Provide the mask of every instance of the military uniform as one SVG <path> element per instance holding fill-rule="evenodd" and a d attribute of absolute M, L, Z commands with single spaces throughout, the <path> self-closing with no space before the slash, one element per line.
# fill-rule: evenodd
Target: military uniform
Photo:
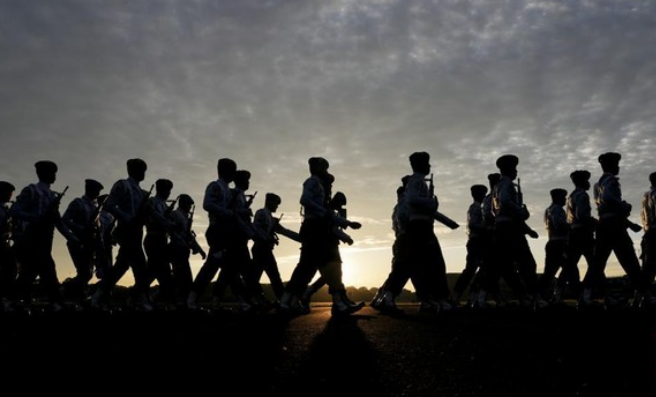
<path fill-rule="evenodd" d="M 98 307 L 103 297 L 107 296 L 129 268 L 133 271 L 135 281 L 132 291 L 134 296 L 147 310 L 151 309 L 148 299 L 148 288 L 150 283 L 143 246 L 143 229 L 146 219 L 146 205 L 150 193 L 139 186 L 144 177 L 147 167 L 145 162 L 140 159 L 132 159 L 127 162 L 129 178 L 118 181 L 114 183 L 104 206 L 107 211 L 118 220 L 113 233 L 119 248 L 115 263 L 106 276 L 97 283 L 97 288 L 92 298 L 92 307 Z"/>
<path fill-rule="evenodd" d="M 178 208 L 173 211 L 170 216 L 170 220 L 172 224 L 168 249 L 172 271 L 173 290 L 178 294 L 180 302 L 185 302 L 188 295 L 191 289 L 193 278 L 189 261 L 192 251 L 194 254 L 202 252 L 203 259 L 205 259 L 205 254 L 198 245 L 192 232 L 191 225 L 193 221 L 193 214 L 190 210 L 193 204 L 193 200 L 187 195 L 180 195 Z"/>
<path fill-rule="evenodd" d="M 93 269 L 101 239 L 98 215 L 100 210 L 96 199 L 103 186 L 97 181 L 88 178 L 85 182 L 85 190 L 87 194 L 72 201 L 67 208 L 62 218 L 64 222 L 76 236 L 80 244 L 67 242 L 67 247 L 76 270 L 76 276 L 63 284 L 66 288 L 66 294 L 70 295 L 80 303 L 86 296 L 86 290 L 93 275 Z"/>
<path fill-rule="evenodd" d="M 574 184 L 575 188 L 568 197 L 566 206 L 567 212 L 567 221 L 569 225 L 569 229 L 567 255 L 568 268 L 571 272 L 569 280 L 573 293 L 578 294 L 581 292 L 580 274 L 578 268 L 578 263 L 583 255 L 587 263 L 588 268 L 584 285 L 591 287 L 591 281 L 587 276 L 590 272 L 594 260 L 595 230 L 597 220 L 592 217 L 590 199 L 588 194 L 590 173 L 584 170 L 578 170 L 571 173 L 570 177 Z"/>
<path fill-rule="evenodd" d="M 47 161 L 40 161 L 35 164 L 39 178 L 39 182 L 25 187 L 17 197 L 11 212 L 11 217 L 21 223 L 21 239 L 16 242 L 15 249 L 20 265 L 20 269 L 17 281 L 17 290 L 21 298 L 29 301 L 31 297 L 31 287 L 38 276 L 55 310 L 61 309 L 61 297 L 55 263 L 52 257 L 52 250 L 55 226 L 69 241 L 76 241 L 75 237 L 63 223 L 59 211 L 59 204 L 62 197 L 51 190 L 50 185 L 54 183 L 57 167 L 54 163 Z"/>
<path fill-rule="evenodd" d="M 591 282 L 594 287 L 604 291 L 605 277 L 605 268 L 609 257 L 612 251 L 629 278 L 633 288 L 639 292 L 644 292 L 645 286 L 641 273 L 640 265 L 631 239 L 628 234 L 627 227 L 627 219 L 632 207 L 622 199 L 621 188 L 617 174 L 619 170 L 619 162 L 622 155 L 612 152 L 600 155 L 599 160 L 605 172 L 594 187 L 594 194 L 599 218 L 599 222 L 596 231 L 596 238 L 594 258 Z"/>
<path fill-rule="evenodd" d="M 551 295 L 551 288 L 554 279 L 559 270 L 567 274 L 567 259 L 566 255 L 569 230 L 569 225 L 567 221 L 567 215 L 563 207 L 567 199 L 567 191 L 563 189 L 551 189 L 552 204 L 545 210 L 544 217 L 544 223 L 547 230 L 549 239 L 545 247 L 545 264 L 544 271 L 540 279 L 540 293 L 545 298 Z M 560 302 L 561 296 L 562 286 L 558 286 L 555 290 L 556 300 Z"/>
<path fill-rule="evenodd" d="M 156 181 L 156 195 L 148 200 L 148 215 L 146 225 L 146 233 L 144 241 L 144 247 L 147 258 L 147 267 L 149 275 L 149 286 L 154 279 L 158 280 L 159 289 L 158 300 L 166 306 L 173 303 L 173 287 L 172 274 L 168 244 L 169 233 L 173 227 L 173 223 L 170 219 L 170 214 L 172 210 L 166 202 L 174 185 L 170 180 L 164 179 L 160 179 Z"/>

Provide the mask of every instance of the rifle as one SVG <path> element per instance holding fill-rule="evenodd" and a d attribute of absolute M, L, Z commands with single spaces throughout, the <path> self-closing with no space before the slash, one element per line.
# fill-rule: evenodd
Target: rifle
<path fill-rule="evenodd" d="M 246 208 L 250 208 L 250 207 L 252 204 L 256 195 L 257 195 L 257 191 L 256 191 L 251 195 L 245 195 L 247 198 L 246 204 Z"/>
<path fill-rule="evenodd" d="M 434 215 L 434 219 L 448 227 L 453 230 L 457 229 L 460 225 L 458 223 L 442 213 L 438 211 L 435 211 Z"/>
<path fill-rule="evenodd" d="M 189 213 L 189 219 L 187 231 L 189 236 L 189 241 L 187 242 L 189 247 L 192 251 L 193 255 L 199 253 L 204 260 L 207 255 L 200 245 L 199 245 L 197 241 L 197 237 L 196 233 L 192 230 L 192 226 L 195 209 L 195 205 L 192 205 L 191 209 Z"/>
<path fill-rule="evenodd" d="M 168 207 L 166 209 L 164 213 L 164 216 L 168 218 L 170 216 L 174 209 L 177 202 L 179 201 L 180 195 L 179 195 L 173 200 L 169 200 L 168 202 L 170 203 Z"/>
<path fill-rule="evenodd" d="M 519 205 L 526 210 L 526 206 L 525 206 L 523 198 L 523 194 L 521 188 L 520 178 L 517 178 L 517 184 L 516 182 L 517 192 L 517 200 Z M 522 223 L 522 228 L 524 233 L 529 235 L 530 237 L 535 239 L 539 237 L 538 233 L 529 226 L 528 225 L 525 220 Z"/>
<path fill-rule="evenodd" d="M 55 196 L 55 198 L 53 201 L 50 205 L 49 209 L 49 213 L 51 214 L 58 209 L 62 199 L 69 188 L 68 184 L 61 193 L 52 192 Z"/>

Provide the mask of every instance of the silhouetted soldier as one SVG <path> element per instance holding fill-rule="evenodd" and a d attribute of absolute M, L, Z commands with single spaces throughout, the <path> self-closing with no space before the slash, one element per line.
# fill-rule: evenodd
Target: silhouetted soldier
<path fill-rule="evenodd" d="M 280 300 L 284 292 L 284 285 L 280 275 L 276 259 L 273 252 L 274 248 L 278 243 L 278 234 L 282 235 L 300 243 L 300 237 L 297 233 L 283 227 L 280 223 L 280 218 L 274 218 L 272 214 L 276 212 L 281 202 L 281 197 L 273 193 L 267 193 L 265 199 L 265 206 L 255 212 L 253 221 L 253 225 L 264 238 L 255 240 L 251 249 L 252 257 L 252 264 L 254 273 L 252 277 L 261 287 L 259 283 L 263 273 L 266 273 L 276 298 Z"/>
<path fill-rule="evenodd" d="M 545 247 L 545 264 L 544 271 L 540 279 L 540 292 L 542 297 L 547 298 L 552 295 L 551 290 L 554 279 L 559 270 L 564 273 L 568 273 L 567 266 L 567 259 L 566 255 L 569 230 L 569 225 L 564 207 L 567 201 L 567 190 L 558 188 L 550 191 L 552 203 L 545 211 L 544 216 L 545 227 L 547 230 L 549 239 Z M 562 303 L 562 285 L 556 285 L 553 292 L 555 303 Z"/>
<path fill-rule="evenodd" d="M 392 247 L 391 271 L 384 283 L 378 290 L 371 303 L 373 308 L 384 313 L 399 314 L 404 311 L 397 307 L 395 300 L 401 293 L 405 285 L 410 278 L 411 274 L 411 270 L 408 261 L 408 247 L 409 243 L 406 231 L 408 220 L 404 202 L 405 190 L 410 174 L 402 178 L 402 185 L 396 190 L 397 198 L 397 202 L 393 208 L 391 217 L 392 221 L 392 228 L 395 234 L 395 240 Z"/>
<path fill-rule="evenodd" d="M 633 289 L 639 294 L 643 294 L 645 290 L 645 284 L 642 277 L 640 265 L 631 239 L 627 232 L 628 218 L 633 206 L 622 199 L 621 187 L 617 176 L 620 170 L 619 163 L 621 154 L 613 152 L 601 154 L 598 159 L 601 165 L 603 174 L 594 188 L 594 194 L 598 212 L 599 220 L 596 232 L 596 238 L 593 268 L 588 271 L 593 271 L 592 280 L 593 289 L 598 288 L 603 292 L 606 299 L 606 303 L 611 305 L 616 303 L 614 299 L 605 293 L 605 268 L 609 257 L 612 251 L 629 278 Z M 587 289 L 584 293 L 584 303 L 590 303 L 591 294 Z"/>
<path fill-rule="evenodd" d="M 470 206 L 467 213 L 467 226 L 468 240 L 466 246 L 467 252 L 465 268 L 456 281 L 451 298 L 451 302 L 458 305 L 464 291 L 469 286 L 483 262 L 484 248 L 484 240 L 487 229 L 482 208 L 482 203 L 486 196 L 488 190 L 485 185 L 473 185 L 470 189 L 473 202 Z M 476 284 L 469 289 L 473 292 L 477 292 L 479 288 Z"/>
<path fill-rule="evenodd" d="M 192 198 L 186 194 L 180 194 L 178 202 L 178 208 L 171 213 L 170 218 L 173 224 L 171 231 L 168 249 L 170 256 L 170 262 L 172 267 L 173 287 L 177 294 L 181 303 L 186 304 L 186 300 L 191 289 L 193 278 L 190 266 L 189 259 L 191 254 L 200 254 L 204 261 L 206 258 L 206 254 L 196 240 L 196 236 L 192 229 L 193 215 L 192 209 L 194 202 Z"/>
<path fill-rule="evenodd" d="M 197 301 L 217 273 L 220 267 L 224 267 L 226 263 L 226 256 L 230 239 L 230 234 L 236 221 L 234 211 L 230 209 L 230 205 L 232 194 L 229 185 L 233 180 L 238 166 L 232 159 L 223 158 L 218 161 L 217 169 L 218 179 L 209 183 L 206 189 L 202 207 L 209 213 L 209 225 L 205 235 L 210 248 L 207 259 L 196 276 L 187 300 L 187 308 L 192 309 L 198 309 Z"/>
<path fill-rule="evenodd" d="M 173 302 L 173 288 L 172 273 L 168 248 L 167 250 L 169 233 L 173 227 L 173 222 L 170 218 L 175 202 L 170 205 L 166 204 L 169 198 L 173 187 L 172 181 L 165 179 L 158 179 L 155 184 L 156 194 L 148 200 L 148 213 L 146 225 L 146 233 L 144 241 L 144 247 L 147 258 L 147 268 L 149 275 L 148 286 L 156 279 L 159 286 L 158 299 L 163 305 L 165 309 L 170 309 Z"/>
<path fill-rule="evenodd" d="M 439 243 L 433 229 L 434 220 L 438 207 L 438 201 L 434 193 L 431 179 L 431 186 L 427 186 L 426 181 L 431 168 L 429 163 L 430 155 L 425 152 L 415 152 L 409 158 L 413 173 L 406 186 L 404 202 L 408 218 L 407 231 L 409 244 L 408 249 L 408 260 L 412 268 L 411 274 L 415 281 L 416 293 L 422 303 L 420 308 L 424 311 L 433 311 L 448 310 L 452 308 L 448 301 L 449 295 L 449 290 L 446 277 L 446 266 Z"/>
<path fill-rule="evenodd" d="M 69 205 L 64 213 L 62 218 L 67 227 L 72 231 L 81 244 L 68 242 L 67 247 L 76 270 L 76 276 L 70 279 L 65 280 L 62 285 L 65 295 L 71 297 L 78 304 L 82 304 L 86 296 L 89 282 L 93 276 L 93 270 L 96 253 L 99 247 L 97 243 L 99 230 L 98 217 L 99 206 L 97 200 L 103 187 L 101 183 L 92 179 L 85 179 L 85 194 L 73 200 Z"/>
<path fill-rule="evenodd" d="M 496 259 L 496 252 L 494 248 L 494 239 L 495 219 L 493 197 L 493 193 L 496 185 L 498 184 L 502 177 L 500 173 L 492 173 L 487 176 L 489 187 L 489 192 L 483 200 L 482 207 L 483 217 L 485 224 L 485 230 L 479 233 L 479 237 L 481 249 L 482 264 L 477 277 L 480 281 L 479 285 L 480 289 L 475 293 L 470 295 L 470 305 L 474 308 L 485 308 L 488 293 L 495 301 L 498 308 L 506 305 L 500 293 L 499 286 L 499 281 L 500 273 Z"/>
<path fill-rule="evenodd" d="M 578 296 L 581 292 L 580 274 L 578 268 L 578 263 L 583 255 L 587 264 L 587 271 L 584 284 L 589 290 L 587 299 L 591 301 L 591 278 L 593 273 L 589 270 L 593 267 L 595 239 L 594 233 L 597 223 L 597 219 L 592 216 L 590 198 L 587 192 L 590 188 L 590 173 L 586 170 L 576 170 L 570 174 L 570 178 L 576 188 L 570 194 L 567 200 L 567 219 L 569 226 L 568 246 L 566 255 L 568 264 L 566 270 L 571 272 L 571 274 L 561 274 L 560 278 L 565 277 L 565 281 L 569 281 L 571 292 Z"/>
<path fill-rule="evenodd" d="M 99 212 L 98 216 L 99 232 L 99 241 L 100 247 L 96 255 L 96 265 L 95 274 L 98 279 L 104 278 L 109 272 L 113 264 L 113 248 L 116 242 L 113 236 L 113 231 L 115 226 L 116 220 L 105 208 L 106 201 L 109 196 L 107 193 L 98 197 Z"/>
<path fill-rule="evenodd" d="M 548 304 L 538 294 L 538 281 L 536 271 L 537 266 L 525 236 L 529 232 L 534 239 L 538 235 L 528 227 L 525 222 L 530 215 L 513 181 L 516 179 L 519 159 L 513 155 L 504 155 L 497 159 L 496 164 L 500 171 L 502 178 L 494 188 L 493 199 L 495 218 L 495 230 L 494 234 L 495 256 L 499 273 L 524 305 L 533 304 L 543 307 Z M 518 270 L 521 280 L 517 279 L 516 274 Z M 528 294 L 528 298 L 524 292 L 524 286 Z"/>
<path fill-rule="evenodd" d="M 0 299 L 2 303 L 2 310 L 6 312 L 13 312 L 13 302 L 15 298 L 15 287 L 17 272 L 17 262 L 11 245 L 12 237 L 12 229 L 13 225 L 11 217 L 9 203 L 16 188 L 10 183 L 5 181 L 0 181 Z"/>
<path fill-rule="evenodd" d="M 69 241 L 73 243 L 79 243 L 76 236 L 63 224 L 59 210 L 59 206 L 63 193 L 56 193 L 51 190 L 51 186 L 55 181 L 58 168 L 53 161 L 39 161 L 35 165 L 39 182 L 25 187 L 17 197 L 11 212 L 12 219 L 22 223 L 22 234 L 15 247 L 20 266 L 17 282 L 17 290 L 20 296 L 29 303 L 32 285 L 38 276 L 49 298 L 53 311 L 59 311 L 62 307 L 61 303 L 60 284 L 57 276 L 55 263 L 51 255 L 55 228 Z"/>
<path fill-rule="evenodd" d="M 637 302 L 642 305 L 646 304 L 651 306 L 656 304 L 656 299 L 650 290 L 656 276 L 656 172 L 649 174 L 649 178 L 651 185 L 649 191 L 645 192 L 642 203 L 642 209 L 641 216 L 644 232 L 641 244 L 642 248 L 642 258 L 643 262 L 642 271 L 646 286 L 646 290 L 641 302 Z"/>
<path fill-rule="evenodd" d="M 127 161 L 128 178 L 115 182 L 105 203 L 104 208 L 118 220 L 113 234 L 119 246 L 116 262 L 107 275 L 97 283 L 97 288 L 91 299 L 91 307 L 100 308 L 101 301 L 110 294 L 117 282 L 121 279 L 128 269 L 132 269 L 135 281 L 132 291 L 136 302 L 146 311 L 153 310 L 148 298 L 148 289 L 150 282 L 146 265 L 146 260 L 142 244 L 143 238 L 143 228 L 146 220 L 147 206 L 150 192 L 143 190 L 139 184 L 144 180 L 147 167 L 146 161 L 136 158 Z"/>
<path fill-rule="evenodd" d="M 268 305 L 261 294 L 254 296 L 262 290 L 259 285 L 255 286 L 255 282 L 252 278 L 251 258 L 248 246 L 248 241 L 256 237 L 251 221 L 252 213 L 251 207 L 253 196 L 247 197 L 245 193 L 249 188 L 251 173 L 246 170 L 236 170 L 234 178 L 235 186 L 232 190 L 229 208 L 234 212 L 235 216 L 231 231 L 228 235 L 229 239 L 226 255 L 227 259 L 219 275 L 213 291 L 212 306 L 217 310 L 228 286 L 230 286 L 233 294 L 238 300 L 239 310 L 246 312 L 254 309 L 254 300 L 257 300 L 257 306 L 266 309 Z"/>
<path fill-rule="evenodd" d="M 281 299 L 279 309 L 284 313 L 292 312 L 300 297 L 309 283 L 317 267 L 328 284 L 333 296 L 332 314 L 348 314 L 359 310 L 350 304 L 346 297 L 346 291 L 342 281 L 339 263 L 332 260 L 331 243 L 333 225 L 358 229 L 362 226 L 356 222 L 351 222 L 335 215 L 327 206 L 327 197 L 323 179 L 327 177 L 329 165 L 328 161 L 319 157 L 312 157 L 308 162 L 311 176 L 304 182 L 300 202 L 304 210 L 304 217 L 300 232 L 302 244 L 299 262 L 294 270 Z"/>
<path fill-rule="evenodd" d="M 340 269 L 340 273 L 342 273 L 342 262 L 339 247 L 340 241 L 349 245 L 353 245 L 353 239 L 345 232 L 344 228 L 333 224 L 330 246 L 331 257 L 330 261 L 338 262 Z M 337 191 L 329 202 L 328 206 L 338 216 L 347 220 L 347 212 L 345 206 L 347 202 L 345 194 Z M 312 295 L 319 291 L 323 286 L 327 285 L 325 278 L 321 275 L 317 280 L 310 285 L 303 294 L 301 298 L 301 302 L 304 308 L 309 309 Z M 357 307 L 357 311 L 364 306 L 364 302 L 353 303 L 346 295 L 344 297 L 348 302 L 350 306 Z M 331 295 L 336 291 L 328 290 Z"/>

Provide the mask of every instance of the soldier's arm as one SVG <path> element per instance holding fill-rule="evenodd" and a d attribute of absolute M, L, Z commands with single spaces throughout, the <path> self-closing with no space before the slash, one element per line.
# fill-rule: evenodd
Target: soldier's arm
<path fill-rule="evenodd" d="M 125 189 L 125 184 L 121 181 L 117 181 L 113 186 L 107 199 L 105 206 L 105 210 L 117 219 L 123 222 L 129 222 L 133 217 L 134 215 L 122 210 L 119 206 L 120 201 L 121 197 L 126 194 Z"/>
<path fill-rule="evenodd" d="M 233 212 L 228 208 L 226 204 L 221 190 L 217 183 L 213 182 L 207 186 L 203 202 L 203 209 L 208 212 L 215 215 L 220 218 L 229 218 L 233 216 Z"/>
<path fill-rule="evenodd" d="M 299 202 L 307 211 L 320 217 L 326 216 L 327 210 L 322 203 L 317 203 L 311 199 L 315 197 L 321 187 L 320 188 L 319 183 L 315 178 L 310 178 L 304 182 L 303 187 L 303 191 Z"/>
<path fill-rule="evenodd" d="M 512 193 L 513 186 L 509 183 L 503 185 L 501 189 L 499 189 L 499 201 L 503 209 L 514 215 L 514 217 L 519 219 L 526 220 L 529 218 L 529 214 L 525 207 L 521 206 L 513 199 L 514 195 Z"/>
<path fill-rule="evenodd" d="M 339 240 L 349 245 L 353 245 L 353 239 L 346 233 L 345 233 L 343 229 L 339 228 L 334 228 L 333 233 L 337 236 Z"/>
<path fill-rule="evenodd" d="M 476 232 L 483 232 L 487 229 L 484 221 L 481 207 L 474 204 L 472 204 L 468 211 L 468 226 L 469 230 Z"/>
<path fill-rule="evenodd" d="M 608 183 L 603 191 L 603 198 L 604 202 L 613 208 L 617 208 L 617 210 L 624 214 L 630 213 L 632 206 L 628 203 L 622 199 L 621 190 L 619 182 L 615 179 L 614 179 Z"/>
<path fill-rule="evenodd" d="M 152 197 L 150 200 L 150 213 L 152 222 L 158 227 L 162 228 L 169 231 L 172 230 L 174 224 L 166 215 L 164 211 L 159 210 L 154 204 L 154 200 Z"/>
<path fill-rule="evenodd" d="M 62 217 L 63 224 L 68 228 L 74 233 L 78 236 L 81 236 L 84 232 L 87 226 L 78 224 L 75 220 L 80 210 L 80 200 L 76 199 L 70 202 L 67 208 Z"/>
<path fill-rule="evenodd" d="M 30 209 L 33 198 L 33 190 L 30 186 L 26 186 L 16 198 L 15 203 L 13 206 L 10 214 L 12 218 L 22 221 L 31 222 L 37 221 L 39 219 L 38 215 L 34 211 Z"/>
<path fill-rule="evenodd" d="M 424 181 L 418 178 L 412 178 L 408 184 L 405 191 L 405 200 L 408 205 L 418 209 L 423 209 L 427 211 L 434 211 L 437 209 L 436 202 L 434 199 L 426 194 L 427 190 Z"/>

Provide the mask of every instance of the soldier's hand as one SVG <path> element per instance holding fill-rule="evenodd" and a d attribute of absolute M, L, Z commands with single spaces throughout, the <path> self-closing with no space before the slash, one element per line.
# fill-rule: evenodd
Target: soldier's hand
<path fill-rule="evenodd" d="M 348 221 L 350 222 L 346 225 L 349 227 L 355 230 L 356 230 L 360 229 L 362 225 L 358 222 L 352 222 Z"/>
<path fill-rule="evenodd" d="M 349 245 L 352 245 L 354 243 L 353 239 L 349 237 L 350 238 L 347 238 L 343 241 L 345 242 Z"/>
<path fill-rule="evenodd" d="M 540 236 L 539 235 L 535 230 L 530 229 L 527 233 L 531 238 L 536 239 Z"/>

